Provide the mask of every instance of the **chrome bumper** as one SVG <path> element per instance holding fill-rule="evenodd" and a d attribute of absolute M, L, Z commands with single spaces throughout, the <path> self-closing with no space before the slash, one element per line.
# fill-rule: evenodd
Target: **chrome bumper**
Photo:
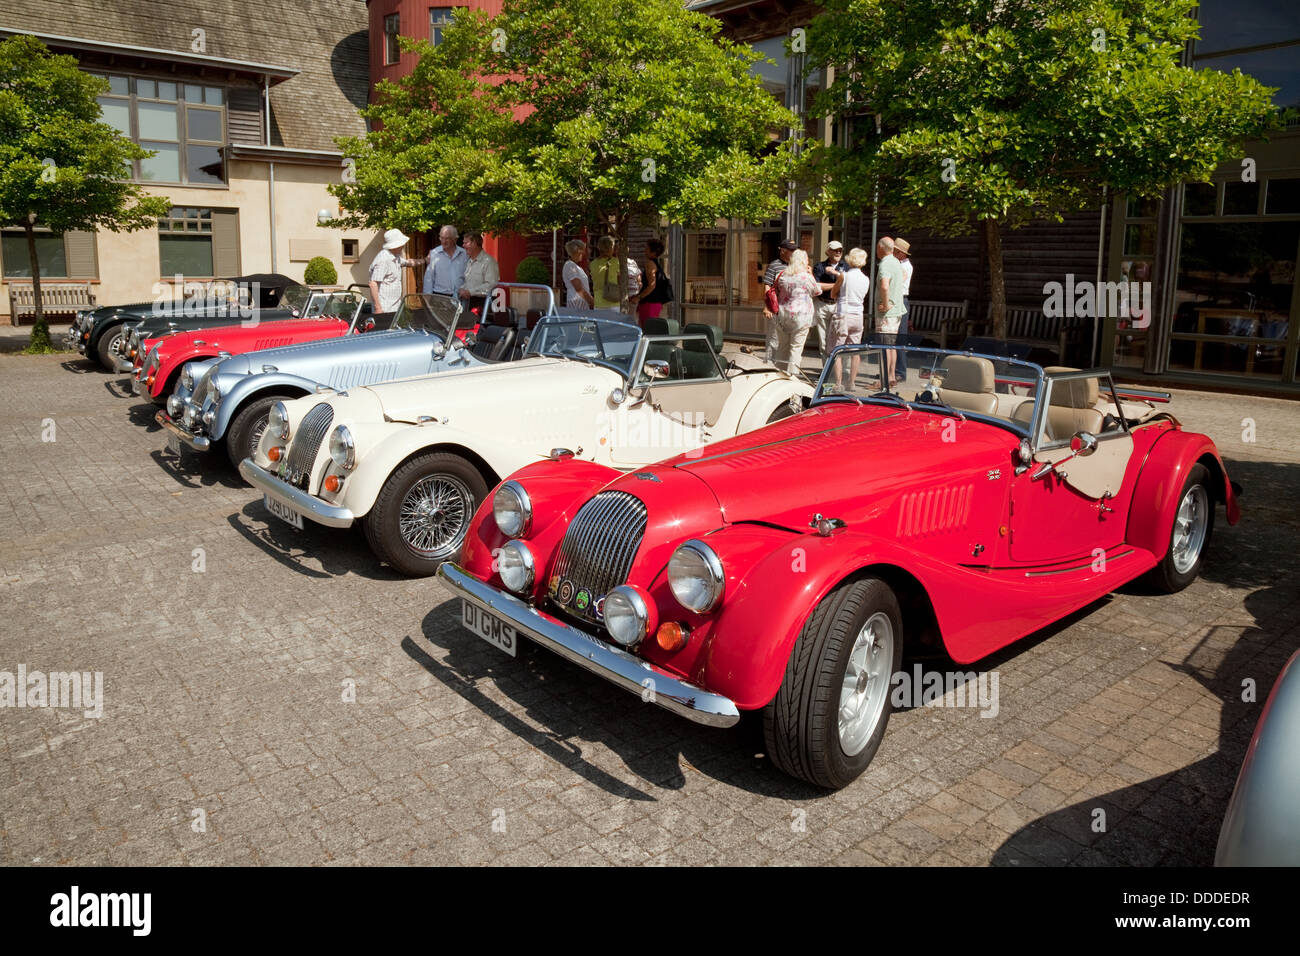
<path fill-rule="evenodd" d="M 315 523 L 331 527 L 344 528 L 352 526 L 355 519 L 353 513 L 347 509 L 331 505 L 285 482 L 257 464 L 250 458 L 245 458 L 239 465 L 239 472 L 251 485 L 266 495 L 290 507 Z"/>
<path fill-rule="evenodd" d="M 511 595 L 486 584 L 450 561 L 439 567 L 438 576 L 458 597 L 508 622 L 522 635 L 622 688 L 693 722 L 716 727 L 733 726 L 739 719 L 739 710 L 731 699 L 708 692 L 677 677 L 626 651 L 569 625 Z"/>
<path fill-rule="evenodd" d="M 196 451 L 205 452 L 211 448 L 211 440 L 204 436 L 195 435 L 185 430 L 171 419 L 165 409 L 156 414 L 155 421 L 169 434 L 177 438 Z"/>
<path fill-rule="evenodd" d="M 134 371 L 134 365 L 133 361 L 121 355 L 114 356 L 115 370 L 120 373 L 128 373 Z"/>
<path fill-rule="evenodd" d="M 132 394 L 137 396 L 141 395 L 144 388 L 143 382 L 138 378 L 132 375 L 131 382 L 131 390 Z"/>

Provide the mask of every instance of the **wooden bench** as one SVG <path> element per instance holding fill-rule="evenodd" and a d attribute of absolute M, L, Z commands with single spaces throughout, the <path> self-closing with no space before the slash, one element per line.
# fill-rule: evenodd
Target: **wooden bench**
<path fill-rule="evenodd" d="M 937 339 L 940 348 L 948 348 L 950 343 L 955 346 L 965 333 L 968 322 L 969 300 L 949 301 L 914 300 L 909 301 L 908 322 L 908 334 L 920 334 L 932 339 Z"/>
<path fill-rule="evenodd" d="M 41 286 L 43 311 L 47 319 L 57 316 L 71 318 L 79 311 L 94 307 L 95 301 L 91 282 L 42 281 Z M 9 286 L 11 323 L 16 326 L 22 324 L 21 318 L 25 316 L 34 321 L 35 311 L 34 286 L 29 282 L 21 282 L 7 279 Z"/>
<path fill-rule="evenodd" d="M 1090 328 L 1091 317 L 1050 317 L 1044 314 L 1042 304 L 1007 303 L 1007 334 L 1003 341 L 1029 346 L 1031 350 L 1041 350 L 1053 354 L 1057 364 L 1065 364 L 1070 348 L 1083 342 L 1083 333 Z M 992 306 L 990 302 L 985 319 L 968 323 L 968 335 L 992 336 Z"/>

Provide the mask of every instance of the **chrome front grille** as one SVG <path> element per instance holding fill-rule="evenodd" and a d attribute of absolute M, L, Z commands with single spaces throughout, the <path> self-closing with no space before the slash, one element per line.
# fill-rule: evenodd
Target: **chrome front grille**
<path fill-rule="evenodd" d="M 639 498 L 625 492 L 609 491 L 599 493 L 582 506 L 567 529 L 557 560 L 548 582 L 548 593 L 551 599 L 568 612 L 597 623 L 603 619 L 601 612 L 604 596 L 614 587 L 625 582 L 629 570 L 644 535 L 647 523 L 647 508 Z"/>
<path fill-rule="evenodd" d="M 290 483 L 305 490 L 321 443 L 329 430 L 333 419 L 333 409 L 328 403 L 319 403 L 304 416 L 290 445 L 281 477 Z"/>

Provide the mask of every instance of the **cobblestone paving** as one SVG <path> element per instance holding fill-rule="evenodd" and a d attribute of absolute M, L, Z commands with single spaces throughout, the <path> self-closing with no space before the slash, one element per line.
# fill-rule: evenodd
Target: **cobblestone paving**
<path fill-rule="evenodd" d="M 0 710 L 0 860 L 10 864 L 424 863 L 1207 864 L 1245 746 L 1274 676 L 1299 641 L 1300 403 L 1178 392 L 1173 409 L 1187 426 L 1213 435 L 1245 493 L 1243 525 L 1218 525 L 1202 579 L 1178 596 L 1155 596 L 1133 585 L 980 664 L 999 673 L 1000 709 L 990 720 L 974 709 L 923 707 L 896 713 L 872 769 L 843 792 L 825 796 L 781 775 L 760 755 L 761 737 L 750 722 L 726 732 L 698 728 L 649 706 L 529 644 L 512 660 L 460 629 L 458 608 L 436 582 L 400 579 L 375 563 L 360 534 L 280 526 L 228 468 L 206 471 L 167 455 L 150 407 L 125 397 L 121 380 L 74 358 L 0 356 L 0 671 L 100 671 L 104 680 L 103 717 L 56 708 Z M 1241 701 L 1246 678 L 1259 685 L 1255 703 Z M 917 659 L 928 670 L 954 669 L 945 659 Z"/>

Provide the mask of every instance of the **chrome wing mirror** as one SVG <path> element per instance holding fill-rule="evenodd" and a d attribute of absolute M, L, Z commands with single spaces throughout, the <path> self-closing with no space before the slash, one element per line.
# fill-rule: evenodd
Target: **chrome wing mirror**
<path fill-rule="evenodd" d="M 1071 454 L 1054 463 L 1044 463 L 1032 474 L 1032 480 L 1038 480 L 1052 472 L 1058 467 L 1075 458 L 1085 458 L 1094 453 L 1098 444 L 1097 436 L 1089 432 L 1079 431 L 1070 440 Z"/>
<path fill-rule="evenodd" d="M 669 377 L 670 371 L 670 366 L 668 361 L 664 360 L 647 360 L 643 366 L 643 374 L 652 381 L 658 379 L 665 379 Z"/>

